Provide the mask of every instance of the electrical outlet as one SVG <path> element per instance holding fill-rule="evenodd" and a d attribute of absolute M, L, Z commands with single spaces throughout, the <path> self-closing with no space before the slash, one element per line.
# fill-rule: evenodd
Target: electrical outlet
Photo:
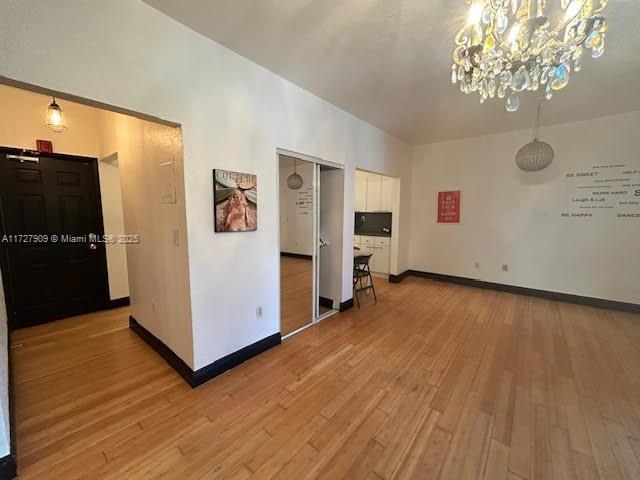
<path fill-rule="evenodd" d="M 256 317 L 258 318 L 262 318 L 263 314 L 263 308 L 262 306 L 258 306 L 257 308 L 256 306 Z"/>
<path fill-rule="evenodd" d="M 480 262 L 475 262 L 474 264 L 476 269 L 479 269 L 480 267 Z"/>
<path fill-rule="evenodd" d="M 507 264 L 503 264 L 502 267 L 502 271 L 507 272 L 509 271 L 509 265 Z"/>

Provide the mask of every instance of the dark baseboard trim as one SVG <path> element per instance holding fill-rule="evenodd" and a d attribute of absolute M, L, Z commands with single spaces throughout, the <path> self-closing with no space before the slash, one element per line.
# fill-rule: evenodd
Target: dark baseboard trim
<path fill-rule="evenodd" d="M 17 463 L 15 457 L 11 454 L 0 459 L 0 480 L 11 480 L 17 477 Z"/>
<path fill-rule="evenodd" d="M 192 388 L 204 383 L 261 353 L 281 343 L 281 333 L 276 333 L 224 357 L 212 363 L 193 372 L 193 379 Z"/>
<path fill-rule="evenodd" d="M 410 274 L 410 271 L 405 271 L 397 275 L 391 274 L 390 274 L 388 279 L 390 283 L 399 283 Z"/>
<path fill-rule="evenodd" d="M 211 364 L 194 371 L 166 345 L 145 328 L 136 321 L 134 317 L 129 316 L 129 327 L 137 334 L 152 348 L 193 388 L 194 388 L 221 374 L 247 360 L 281 343 L 281 334 L 277 333 L 263 339 L 217 360 Z"/>
<path fill-rule="evenodd" d="M 479 288 L 488 289 L 522 295 L 593 307 L 620 311 L 640 314 L 640 304 L 636 304 L 590 297 L 576 295 L 529 288 L 489 282 L 467 278 L 413 270 L 409 270 L 407 274 L 413 276 Z"/>
<path fill-rule="evenodd" d="M 324 307 L 327 308 L 333 309 L 334 308 L 333 304 L 333 300 L 325 297 L 320 296 L 319 299 L 319 305 Z"/>
<path fill-rule="evenodd" d="M 163 342 L 141 325 L 137 321 L 133 316 L 129 316 L 129 327 L 144 341 L 164 359 L 186 382 L 192 386 L 193 376 L 193 370 Z"/>
<path fill-rule="evenodd" d="M 339 311 L 341 312 L 345 311 L 354 307 L 354 302 L 353 298 L 351 298 L 340 304 Z"/>
<path fill-rule="evenodd" d="M 108 308 L 110 309 L 122 307 L 131 305 L 130 304 L 130 297 L 124 297 L 116 299 L 112 299 L 109 301 Z"/>
<path fill-rule="evenodd" d="M 283 257 L 299 258 L 300 259 L 312 260 L 313 257 L 310 255 L 291 253 L 286 252 L 282 252 L 279 254 Z"/>

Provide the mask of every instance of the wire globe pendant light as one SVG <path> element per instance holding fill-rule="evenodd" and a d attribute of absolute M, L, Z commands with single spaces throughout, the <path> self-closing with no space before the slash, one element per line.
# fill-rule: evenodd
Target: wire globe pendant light
<path fill-rule="evenodd" d="M 297 162 L 294 158 L 294 173 L 290 175 L 287 179 L 287 185 L 289 189 L 294 190 L 299 190 L 303 185 L 303 178 L 297 173 L 296 168 L 297 166 Z"/>
<path fill-rule="evenodd" d="M 533 140 L 520 149 L 516 155 L 516 163 L 519 168 L 526 172 L 534 172 L 542 170 L 549 166 L 552 162 L 554 157 L 554 152 L 552 147 L 539 139 L 540 133 L 541 113 L 542 107 L 539 103 L 533 134 Z"/>

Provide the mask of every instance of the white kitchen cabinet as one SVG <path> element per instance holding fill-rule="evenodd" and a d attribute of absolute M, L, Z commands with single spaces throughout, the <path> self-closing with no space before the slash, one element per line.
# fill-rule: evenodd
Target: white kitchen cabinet
<path fill-rule="evenodd" d="M 390 272 L 390 247 L 391 239 L 387 237 L 364 236 L 355 236 L 354 238 L 354 242 L 359 241 L 359 245 L 359 247 L 363 250 L 371 252 L 373 255 L 370 261 L 369 266 L 372 273 L 388 275 Z M 355 238 L 359 238 L 360 240 L 355 240 Z"/>
<path fill-rule="evenodd" d="M 371 212 L 381 211 L 381 176 L 374 174 L 368 174 L 366 178 L 366 211 Z"/>
<path fill-rule="evenodd" d="M 370 262 L 369 267 L 372 273 L 382 273 L 378 271 L 382 268 L 378 265 L 378 259 L 379 257 L 377 251 L 375 247 L 373 247 L 372 252 L 373 254 L 370 260 Z"/>
<path fill-rule="evenodd" d="M 366 172 L 356 171 L 355 194 L 355 212 L 392 212 L 393 206 L 393 180 L 392 178 Z"/>
<path fill-rule="evenodd" d="M 393 202 L 393 182 L 391 178 L 381 176 L 380 197 L 380 202 L 379 210 L 385 212 L 392 212 Z"/>
<path fill-rule="evenodd" d="M 390 238 L 386 237 L 372 237 L 374 246 L 373 250 L 374 254 L 375 262 L 374 261 L 375 268 L 371 268 L 373 272 L 388 275 L 390 272 Z"/>
<path fill-rule="evenodd" d="M 373 236 L 375 245 L 379 247 L 390 247 L 390 241 L 391 241 L 390 237 L 374 237 Z"/>
<path fill-rule="evenodd" d="M 363 172 L 356 171 L 355 194 L 355 212 L 367 212 L 367 174 Z"/>
<path fill-rule="evenodd" d="M 374 237 L 362 235 L 361 237 L 360 235 L 360 247 L 364 249 L 373 251 L 374 245 Z"/>
<path fill-rule="evenodd" d="M 373 256 L 370 261 L 369 268 L 370 266 L 371 271 L 374 271 L 372 266 L 375 261 L 375 250 L 374 237 L 368 236 L 360 236 L 360 246 L 361 250 L 372 252 Z"/>

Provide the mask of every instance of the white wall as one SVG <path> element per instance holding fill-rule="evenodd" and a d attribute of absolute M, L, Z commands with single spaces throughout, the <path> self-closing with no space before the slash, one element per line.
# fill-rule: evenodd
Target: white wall
<path fill-rule="evenodd" d="M 296 171 L 303 179 L 303 185 L 300 190 L 292 190 L 287 187 L 287 179 L 295 170 L 288 160 L 282 161 L 279 171 L 280 199 L 280 251 L 284 252 L 311 256 L 313 252 L 313 164 L 306 162 L 298 161 Z M 299 202 L 307 202 L 307 198 L 312 203 L 305 205 L 298 205 Z"/>
<path fill-rule="evenodd" d="M 99 110 L 88 106 L 62 100 L 59 102 L 68 121 L 68 129 L 60 133 L 55 133 L 44 125 L 45 112 L 52 99 L 44 95 L 5 85 L 0 85 L 0 104 L 6 114 L 0 115 L 0 145 L 10 147 L 30 149 L 36 149 L 36 139 L 50 140 L 53 144 L 54 152 L 91 157 L 99 157 Z"/>
<path fill-rule="evenodd" d="M 117 152 L 120 173 L 124 219 L 124 231 L 128 235 L 139 235 L 140 242 L 126 245 L 127 267 L 130 287 L 131 313 L 136 320 L 168 346 L 189 365 L 193 368 L 193 342 L 189 298 L 189 281 L 181 134 L 179 129 L 153 123 L 128 116 L 104 111 L 102 117 L 103 133 L 102 144 L 105 151 Z M 167 177 L 161 165 L 171 162 L 175 173 L 175 203 L 160 201 L 171 176 Z"/>
<path fill-rule="evenodd" d="M 66 0 L 51 3 L 32 0 L 8 0 L 0 5 L 0 44 L 4 45 L 0 63 L 0 75 L 174 121 L 183 126 L 187 220 L 195 369 L 279 331 L 278 272 L 277 164 L 276 148 L 299 152 L 346 165 L 345 185 L 353 185 L 355 166 L 403 179 L 403 204 L 408 207 L 408 147 L 402 142 L 361 121 L 240 56 L 190 30 L 141 2 L 128 0 L 97 2 Z M 212 168 L 239 170 L 258 174 L 258 232 L 215 234 L 213 230 Z M 344 217 L 342 301 L 351 297 L 353 210 L 353 188 L 345 189 Z M 407 241 L 408 219 L 401 222 L 401 242 Z M 401 248 L 400 267 L 407 265 L 406 248 Z M 256 319 L 256 306 L 263 306 L 264 317 Z M 56 25 L 55 35 L 51 35 L 51 25 Z"/>
<path fill-rule="evenodd" d="M 0 274 L 0 459 L 10 453 L 10 425 L 9 396 L 8 391 L 9 383 L 8 360 L 8 333 L 7 316 L 2 278 Z"/>
<path fill-rule="evenodd" d="M 631 171 L 640 171 L 640 158 L 637 145 L 640 126 L 640 111 L 593 120 L 543 128 L 541 137 L 555 149 L 555 162 L 543 172 L 526 174 L 518 170 L 514 162 L 516 151 L 531 139 L 531 131 L 520 131 L 416 147 L 413 161 L 412 178 L 410 265 L 415 269 L 537 289 L 636 303 L 640 301 L 639 270 L 640 218 L 617 218 L 617 211 L 640 211 L 640 207 L 635 206 L 596 211 L 592 219 L 564 218 L 561 213 L 579 211 L 572 199 L 589 195 L 592 190 L 576 188 L 583 183 L 593 185 L 595 180 L 567 178 L 567 173 L 598 171 L 592 166 L 626 164 Z M 437 191 L 462 190 L 461 225 L 436 224 Z M 617 168 L 600 170 L 600 179 L 616 178 L 623 169 Z M 640 174 L 624 175 L 632 179 L 627 184 L 640 184 Z M 509 264 L 509 272 L 502 271 L 502 264 Z M 626 198 L 639 200 L 630 193 Z M 640 187 L 623 189 L 631 191 Z"/>
<path fill-rule="evenodd" d="M 73 102 L 59 100 L 68 124 L 68 129 L 60 133 L 56 133 L 44 126 L 44 115 L 47 107 L 51 101 L 51 97 L 0 84 L 0 104 L 7 114 L 0 116 L 0 145 L 28 149 L 36 149 L 36 139 L 50 140 L 53 144 L 54 152 L 98 158 L 104 157 L 101 145 L 102 126 L 100 110 Z M 123 225 L 118 164 L 106 164 L 100 161 L 98 165 L 105 233 L 116 235 L 122 233 Z M 106 244 L 106 250 L 110 299 L 126 298 L 129 294 L 126 264 L 126 254 L 124 245 L 114 244 Z"/>

